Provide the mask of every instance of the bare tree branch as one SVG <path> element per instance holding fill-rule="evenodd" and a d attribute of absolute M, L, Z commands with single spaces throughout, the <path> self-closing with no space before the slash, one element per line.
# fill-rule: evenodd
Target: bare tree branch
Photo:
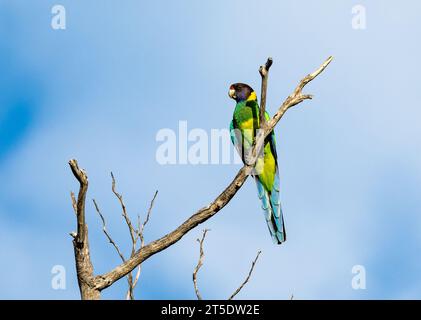
<path fill-rule="evenodd" d="M 100 291 L 112 285 L 116 281 L 127 274 L 146 259 L 170 246 L 179 240 L 189 231 L 199 224 L 204 222 L 214 215 L 227 204 L 243 184 L 252 168 L 249 166 L 244 166 L 226 189 L 210 204 L 208 206 L 201 209 L 182 224 L 175 230 L 161 238 L 146 245 L 141 249 L 137 251 L 133 258 L 128 260 L 108 273 L 96 277 L 95 281 L 95 285 Z"/>
<path fill-rule="evenodd" d="M 77 233 L 76 242 L 80 245 L 82 245 L 85 239 L 84 235 L 86 230 L 85 223 L 85 205 L 86 195 L 88 187 L 88 179 L 86 173 L 83 169 L 79 169 L 78 164 L 76 160 L 69 160 L 69 164 L 74 175 L 79 182 L 80 188 L 76 205 L 77 217 Z"/>
<path fill-rule="evenodd" d="M 122 210 L 122 214 L 129 229 L 130 234 L 132 242 L 135 242 L 135 236 L 136 232 L 127 213 L 125 204 L 124 203 L 122 195 L 117 192 L 116 189 L 116 182 L 113 174 L 111 171 L 112 183 L 112 191 L 118 199 L 120 203 Z"/>
<path fill-rule="evenodd" d="M 125 258 L 124 256 L 121 252 L 118 246 L 112 238 L 107 229 L 106 228 L 106 224 L 104 216 L 103 216 L 95 199 L 93 199 L 93 201 L 96 211 L 98 214 L 102 222 L 102 226 L 103 232 L 107 238 L 109 242 L 115 249 L 117 253 L 123 262 L 127 260 Z M 128 286 L 128 292 L 130 292 L 129 298 L 134 299 L 133 292 L 134 287 L 132 274 L 130 272 L 127 276 Z"/>
<path fill-rule="evenodd" d="M 240 286 L 228 299 L 228 300 L 232 300 L 243 288 L 249 281 L 254 269 L 254 268 L 261 253 L 259 250 L 256 257 L 252 263 L 251 267 L 248 274 L 246 278 Z"/>
<path fill-rule="evenodd" d="M 100 298 L 100 290 L 94 288 L 93 266 L 91 260 L 89 248 L 88 232 L 88 228 L 85 221 L 85 205 L 86 195 L 88 188 L 88 178 L 86 172 L 78 167 L 78 163 L 75 159 L 71 159 L 69 162 L 72 172 L 79 182 L 80 186 L 76 205 L 77 225 L 77 231 L 76 235 L 72 234 L 74 238 L 73 243 L 75 253 L 76 269 L 78 281 L 82 299 L 87 300 L 96 300 Z"/>
<path fill-rule="evenodd" d="M 133 286 L 132 284 L 133 291 L 136 286 L 138 282 L 140 276 L 141 270 L 141 265 L 140 264 L 137 268 L 137 271 L 135 277 L 133 281 Z M 130 294 L 129 290 L 128 293 L 128 297 L 131 297 Z M 127 298 L 126 298 L 127 300 L 129 299 Z M 133 298 L 134 300 L 134 297 Z"/>
<path fill-rule="evenodd" d="M 121 252 L 118 246 L 112 238 L 106 228 L 106 224 L 105 219 L 101 212 L 97 203 L 95 199 L 92 199 L 93 202 L 96 210 L 102 222 L 102 228 L 103 232 L 107 238 L 109 242 L 115 249 L 122 261 L 124 261 L 126 260 L 122 253 Z"/>
<path fill-rule="evenodd" d="M 93 204 L 94 202 L 95 209 L 101 219 L 102 223 L 102 230 L 110 243 L 111 243 L 115 250 L 116 250 L 122 261 L 126 261 L 118 246 L 113 239 L 107 230 L 105 222 L 105 219 L 100 210 L 97 203 L 96 203 L 95 199 L 92 199 Z"/>
<path fill-rule="evenodd" d="M 233 180 L 223 192 L 213 201 L 207 206 L 199 210 L 173 231 L 161 238 L 150 243 L 137 251 L 134 256 L 111 271 L 102 275 L 98 275 L 95 279 L 95 288 L 102 290 L 108 287 L 118 280 L 126 275 L 144 261 L 153 255 L 165 249 L 181 239 L 185 234 L 198 225 L 206 221 L 222 209 L 234 196 L 244 183 L 253 168 L 253 164 L 244 165 Z M 305 86 L 322 72 L 332 60 L 330 56 L 318 69 L 304 78 L 299 84 L 292 94 L 286 99 L 272 119 L 268 122 L 264 130 L 260 130 L 256 138 L 257 142 L 253 153 L 254 155 L 260 150 L 265 138 L 272 132 L 275 126 L 289 108 L 298 104 L 307 99 L 311 99 L 312 96 L 302 94 L 302 90 Z"/>
<path fill-rule="evenodd" d="M 112 181 L 112 191 L 117 198 L 120 204 L 122 211 L 122 215 L 125 221 L 129 231 L 131 240 L 131 253 L 130 258 L 134 255 L 137 249 L 138 243 L 139 241 L 141 249 L 144 245 L 144 238 L 143 234 L 145 226 L 149 221 L 153 205 L 158 192 L 157 190 L 154 195 L 147 213 L 147 215 L 145 220 L 142 225 L 140 222 L 140 217 L 138 214 L 138 227 L 139 228 L 135 229 L 127 212 L 126 206 L 123 200 L 123 196 L 116 190 L 116 181 L 113 173 L 111 173 Z M 127 274 L 128 288 L 126 295 L 126 299 L 134 300 L 134 290 L 138 282 L 140 275 L 141 265 L 137 266 L 137 271 L 134 279 L 132 272 Z M 102 221 L 103 231 L 109 241 L 113 246 L 121 259 L 124 263 L 126 259 L 120 250 L 118 246 L 112 238 L 106 228 L 105 219 L 100 210 L 98 205 L 93 198 L 93 202 L 96 210 Z"/>
<path fill-rule="evenodd" d="M 141 247 L 145 246 L 144 245 L 144 229 L 146 225 L 149 221 L 150 217 L 154 204 L 156 198 L 158 193 L 158 191 L 155 191 L 154 195 L 150 203 L 150 204 L 145 220 L 142 224 L 138 229 L 138 235 L 141 239 Z M 140 223 L 140 218 L 139 221 Z"/>
<path fill-rule="evenodd" d="M 74 192 L 71 192 L 70 194 L 72 202 L 72 205 L 74 212 L 76 215 L 77 217 L 77 203 Z"/>
<path fill-rule="evenodd" d="M 204 257 L 204 253 L 203 246 L 206 235 L 209 230 L 210 229 L 207 229 L 203 230 L 202 238 L 197 240 L 199 243 L 199 249 L 200 251 L 199 256 L 198 263 L 193 272 L 193 282 L 196 295 L 198 300 L 202 300 L 202 297 L 199 290 L 197 283 L 197 276 L 198 272 L 203 265 Z M 251 268 L 246 278 L 243 282 L 229 298 L 228 300 L 232 300 L 243 288 L 249 281 L 254 269 L 256 263 L 262 251 L 258 251 L 257 255 L 253 262 L 252 263 Z"/>
<path fill-rule="evenodd" d="M 272 58 L 270 56 L 266 61 L 265 65 L 260 66 L 259 71 L 260 74 L 262 79 L 261 84 L 261 93 L 260 114 L 260 128 L 264 128 L 266 123 L 265 112 L 266 108 L 266 104 L 267 86 L 268 80 L 269 70 L 273 62 Z"/>
<path fill-rule="evenodd" d="M 122 215 L 125 221 L 128 228 L 132 244 L 132 248 L 130 257 L 131 258 L 136 250 L 137 244 L 137 239 L 136 235 L 138 231 L 134 229 L 130 218 L 127 212 L 126 207 L 121 194 L 116 191 L 116 181 L 114 176 L 111 171 L 112 185 L 112 191 L 119 201 L 122 211 Z M 132 272 L 127 273 L 128 286 L 128 290 L 126 295 L 126 299 L 134 300 L 134 292 L 133 277 Z M 123 263 L 127 260 L 123 259 Z"/>
<path fill-rule="evenodd" d="M 146 225 L 149 221 L 154 204 L 156 198 L 159 191 L 155 191 L 154 195 L 150 203 L 149 209 L 148 209 L 145 220 L 141 225 L 140 221 L 140 217 L 138 214 L 138 227 L 136 231 L 135 241 L 133 244 L 132 248 L 131 257 L 133 257 L 134 256 L 136 252 L 136 248 L 138 240 L 140 239 L 140 249 L 144 247 L 145 243 L 144 238 L 144 230 Z M 133 300 L 134 299 L 133 292 L 133 291 L 137 284 L 139 280 L 141 271 L 141 264 L 139 264 L 137 268 L 137 271 L 134 280 L 132 280 L 132 285 L 129 289 L 127 293 L 127 297 L 129 297 Z"/>
<path fill-rule="evenodd" d="M 198 263 L 194 270 L 193 275 L 193 280 L 195 292 L 198 300 L 202 300 L 202 297 L 198 288 L 197 281 L 197 276 L 198 272 L 202 266 L 203 265 L 204 255 L 203 245 L 206 235 L 209 230 L 210 229 L 207 229 L 203 230 L 202 238 L 197 240 L 199 243 L 200 252 L 199 257 Z"/>

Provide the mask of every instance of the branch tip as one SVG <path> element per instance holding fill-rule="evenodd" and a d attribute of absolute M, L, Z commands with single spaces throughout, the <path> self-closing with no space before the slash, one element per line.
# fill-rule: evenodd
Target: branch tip
<path fill-rule="evenodd" d="M 266 75 L 273 63 L 273 59 L 270 57 L 268 57 L 266 62 L 265 64 L 260 66 L 259 68 L 259 72 L 263 78 Z"/>
<path fill-rule="evenodd" d="M 254 269 L 258 259 L 262 251 L 260 250 L 259 249 L 255 258 L 252 262 L 252 264 L 248 274 L 246 278 L 240 286 L 228 299 L 228 300 L 232 300 L 243 288 L 249 281 Z"/>
<path fill-rule="evenodd" d="M 78 163 L 76 159 L 70 159 L 69 162 L 68 162 L 71 168 L 72 172 L 81 185 L 87 185 L 88 183 L 88 179 L 86 171 L 84 169 L 80 169 L 78 165 Z"/>
<path fill-rule="evenodd" d="M 198 300 L 202 300 L 202 297 L 199 290 L 197 283 L 197 276 L 198 272 L 202 266 L 203 265 L 204 255 L 203 245 L 207 232 L 211 230 L 208 229 L 204 229 L 202 233 L 202 238 L 197 240 L 199 243 L 199 259 L 197 264 L 193 272 L 193 281 L 195 292 L 196 295 Z"/>
<path fill-rule="evenodd" d="M 266 70 L 269 70 L 273 63 L 273 61 L 272 57 L 268 57 L 267 61 L 265 65 Z"/>

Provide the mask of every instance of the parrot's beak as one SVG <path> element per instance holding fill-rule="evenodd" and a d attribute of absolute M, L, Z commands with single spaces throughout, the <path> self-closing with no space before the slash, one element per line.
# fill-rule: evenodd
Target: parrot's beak
<path fill-rule="evenodd" d="M 230 89 L 228 93 L 228 94 L 230 98 L 235 99 L 236 98 L 235 94 L 235 90 L 234 89 Z"/>

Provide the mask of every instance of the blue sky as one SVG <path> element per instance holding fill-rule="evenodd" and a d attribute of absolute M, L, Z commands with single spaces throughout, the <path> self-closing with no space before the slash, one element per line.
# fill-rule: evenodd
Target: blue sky
<path fill-rule="evenodd" d="M 421 184 L 421 148 L 419 61 L 421 47 L 417 41 L 421 28 L 418 16 L 421 6 L 418 2 L 370 1 L 183 1 L 120 1 L 76 0 L 48 1 L 0 0 L 0 252 L 3 262 L 0 268 L 0 299 L 78 299 L 79 295 L 75 275 L 72 244 L 68 233 L 76 228 L 69 196 L 71 190 L 77 191 L 77 184 L 66 163 L 74 156 L 88 172 L 90 181 L 89 199 L 96 198 L 107 220 L 109 230 L 125 251 L 129 251 L 128 235 L 116 200 L 111 193 L 109 172 L 113 171 L 132 217 L 145 213 L 155 189 L 159 192 L 151 221 L 146 230 L 146 240 L 151 241 L 167 233 L 201 207 L 208 204 L 231 180 L 239 169 L 239 165 L 159 165 L 154 157 L 157 149 L 156 133 L 163 128 L 177 130 L 179 121 L 186 120 L 189 128 L 222 129 L 229 126 L 234 105 L 227 95 L 229 84 L 244 81 L 259 90 L 258 66 L 270 55 L 274 58 L 269 84 L 268 109 L 272 114 L 303 76 L 317 67 L 331 54 L 336 58 L 326 71 L 305 89 L 316 97 L 289 111 L 276 128 L 282 188 L 281 194 L 289 240 L 281 247 L 273 245 L 262 217 L 254 183 L 249 180 L 225 209 L 208 222 L 192 231 L 176 245 L 146 261 L 136 295 L 140 299 L 195 299 L 191 276 L 198 257 L 197 239 L 204 227 L 212 229 L 205 244 L 205 263 L 198 277 L 203 297 L 225 299 L 241 283 L 258 249 L 263 251 L 251 281 L 238 297 L 245 299 L 287 299 L 293 294 L 298 299 L 387 299 L 420 298 L 421 201 L 419 195 Z M 120 262 L 102 234 L 93 206 L 88 201 L 87 218 L 90 229 L 92 256 L 96 273 L 106 272 Z M 67 30 L 54 30 L 50 27 L 52 6 L 58 3 L 66 7 Z M 367 11 L 367 30 L 352 29 L 352 6 L 363 4 Z M 55 264 L 66 267 L 66 290 L 53 290 L 51 269 Z M 365 266 L 367 287 L 364 291 L 351 288 L 353 265 Z M 124 298 L 126 282 L 122 280 L 102 293 L 105 299 Z"/>

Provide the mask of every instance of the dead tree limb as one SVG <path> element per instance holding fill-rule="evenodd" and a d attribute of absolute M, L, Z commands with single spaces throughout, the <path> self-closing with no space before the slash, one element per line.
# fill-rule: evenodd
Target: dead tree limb
<path fill-rule="evenodd" d="M 144 231 L 145 227 L 149 221 L 154 204 L 156 198 L 158 194 L 156 190 L 152 199 L 145 219 L 141 225 L 141 220 L 138 214 L 138 227 L 136 231 L 135 241 L 132 244 L 131 257 L 135 256 L 138 240 L 140 240 L 140 249 L 144 247 L 145 243 L 144 236 Z M 141 270 L 141 264 L 138 264 L 137 271 L 134 279 L 131 277 L 131 285 L 128 290 L 126 297 L 127 301 L 129 299 L 134 300 L 134 289 L 139 281 Z"/>
<path fill-rule="evenodd" d="M 265 116 L 266 106 L 267 86 L 268 80 L 269 70 L 273 62 L 272 58 L 269 57 L 266 62 L 265 65 L 260 66 L 259 71 L 260 74 L 262 79 L 261 84 L 261 93 L 260 114 L 260 128 L 264 128 L 266 124 L 266 120 Z"/>
<path fill-rule="evenodd" d="M 210 229 L 207 229 L 203 230 L 202 238 L 197 240 L 199 243 L 199 258 L 198 263 L 193 272 L 193 282 L 196 295 L 198 300 L 202 300 L 202 296 L 201 296 L 197 283 L 197 276 L 198 272 L 202 266 L 203 265 L 204 255 L 203 245 L 206 235 L 209 230 Z"/>
<path fill-rule="evenodd" d="M 98 214 L 102 222 L 102 228 L 103 232 L 107 238 L 109 242 L 115 249 L 122 261 L 124 261 L 126 260 L 124 256 L 121 252 L 118 246 L 114 240 L 112 238 L 110 234 L 106 228 L 106 222 L 104 217 L 101 212 L 97 203 L 95 199 L 93 199 L 93 201 L 96 211 Z"/>
<path fill-rule="evenodd" d="M 232 300 L 243 288 L 249 281 L 254 269 L 254 268 L 261 253 L 261 251 L 259 250 L 256 256 L 256 257 L 253 261 L 250 269 L 248 274 L 246 278 L 236 291 L 228 298 L 228 300 Z"/>
<path fill-rule="evenodd" d="M 146 245 L 141 249 L 137 251 L 133 258 L 128 260 L 106 274 L 97 276 L 95 279 L 95 287 L 102 290 L 108 287 L 118 280 L 126 275 L 141 263 L 153 255 L 165 249 L 178 241 L 189 231 L 210 218 L 214 215 L 228 203 L 243 184 L 252 168 L 251 166 L 244 166 L 226 189 L 209 205 L 201 209 L 173 231 L 165 236 Z"/>
<path fill-rule="evenodd" d="M 127 211 L 122 195 L 116 191 L 116 182 L 113 173 L 111 173 L 112 181 L 112 191 L 119 201 L 122 211 L 122 215 L 125 221 L 129 231 L 131 239 L 131 257 L 135 254 L 139 241 L 141 249 L 144 245 L 144 229 L 150 218 L 154 202 L 156 198 L 158 191 L 156 191 L 154 195 L 146 215 L 145 221 L 141 224 L 140 216 L 138 214 L 138 226 L 136 230 L 133 225 Z M 123 263 L 126 259 L 116 243 L 111 236 L 106 227 L 106 222 L 104 217 L 95 199 L 93 199 L 93 203 L 96 211 L 101 219 L 103 232 L 106 237 L 111 245 L 112 245 L 122 261 Z M 126 295 L 126 300 L 134 300 L 134 290 L 138 282 L 140 275 L 141 265 L 138 265 L 136 274 L 134 278 L 132 272 L 127 275 L 128 289 Z"/>
<path fill-rule="evenodd" d="M 88 227 L 85 220 L 85 205 L 86 195 L 88 188 L 88 178 L 85 171 L 79 168 L 77 161 L 72 159 L 69 164 L 73 173 L 80 185 L 76 206 L 77 226 L 77 232 L 72 234 L 74 238 L 73 243 L 75 255 L 76 269 L 79 287 L 82 299 L 87 300 L 96 300 L 100 298 L 100 291 L 95 286 L 93 267 L 90 256 L 88 236 Z"/>
<path fill-rule="evenodd" d="M 198 272 L 203 265 L 204 257 L 204 251 L 203 246 L 206 235 L 209 230 L 210 229 L 205 229 L 202 234 L 202 238 L 197 240 L 199 243 L 199 258 L 198 263 L 193 272 L 193 283 L 196 295 L 198 300 L 202 300 L 202 297 L 199 290 L 197 283 L 197 276 Z M 253 261 L 250 269 L 248 274 L 246 278 L 242 283 L 234 292 L 228 299 L 228 300 L 232 300 L 244 287 L 249 281 L 253 272 L 254 268 L 261 253 L 261 251 L 259 250 L 256 257 Z"/>
<path fill-rule="evenodd" d="M 254 157 L 254 161 L 243 166 L 239 171 L 233 180 L 218 197 L 207 206 L 199 210 L 174 230 L 161 238 L 150 243 L 137 250 L 130 258 L 112 270 L 104 274 L 96 276 L 92 279 L 92 265 L 88 259 L 91 268 L 82 268 L 81 278 L 97 295 L 93 296 L 99 299 L 99 292 L 133 271 L 138 266 L 153 255 L 167 248 L 177 242 L 188 232 L 198 225 L 204 222 L 213 216 L 223 208 L 235 195 L 242 186 L 249 175 L 252 171 L 257 157 Z M 265 139 L 273 130 L 276 125 L 288 109 L 312 97 L 311 95 L 301 93 L 305 86 L 325 70 L 333 58 L 329 57 L 319 68 L 302 79 L 293 92 L 287 97 L 271 120 L 268 121 L 263 129 L 259 131 L 256 137 L 256 144 L 253 149 L 253 155 L 255 156 L 262 147 Z M 85 173 L 78 168 L 76 160 L 70 160 L 70 164 L 73 173 L 80 183 L 81 187 L 79 192 L 77 208 L 78 212 L 78 231 L 75 239 L 76 243 L 84 243 L 86 248 L 88 243 L 87 230 L 84 218 L 84 201 L 87 189 L 87 178 Z M 91 295 L 82 294 L 82 298 L 91 297 Z M 83 257 L 89 257 L 89 251 L 83 255 Z M 80 268 L 81 263 L 77 262 Z"/>
<path fill-rule="evenodd" d="M 96 211 L 98 214 L 102 222 L 102 228 L 103 232 L 111 245 L 113 246 L 120 258 L 123 262 L 127 260 L 126 259 L 120 250 L 118 246 L 111 236 L 107 229 L 106 228 L 106 222 L 104 217 L 100 210 L 98 205 L 95 199 L 93 199 L 93 201 Z M 128 290 L 128 294 L 126 295 L 126 299 L 134 299 L 133 291 L 134 289 L 132 273 L 127 274 Z"/>

